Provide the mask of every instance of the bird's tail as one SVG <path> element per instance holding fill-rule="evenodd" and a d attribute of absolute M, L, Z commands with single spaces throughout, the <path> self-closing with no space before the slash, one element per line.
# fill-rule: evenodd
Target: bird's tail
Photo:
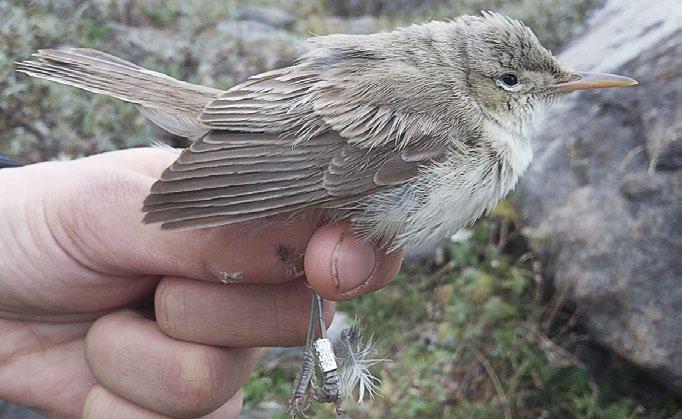
<path fill-rule="evenodd" d="M 37 59 L 16 63 L 17 70 L 31 76 L 77 87 L 91 92 L 108 95 L 138 105 L 143 114 L 163 128 L 167 125 L 177 128 L 188 124 L 192 126 L 190 130 L 196 128 L 196 121 L 203 108 L 210 102 L 221 95 L 224 91 L 181 81 L 160 73 L 143 68 L 120 58 L 92 49 L 70 48 L 57 50 L 49 49 L 40 51 L 34 55 Z"/>

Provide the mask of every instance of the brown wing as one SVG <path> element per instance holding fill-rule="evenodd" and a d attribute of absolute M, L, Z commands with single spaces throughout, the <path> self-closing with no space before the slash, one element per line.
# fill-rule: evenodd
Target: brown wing
<path fill-rule="evenodd" d="M 238 134 L 221 131 L 212 131 L 181 154 L 177 161 L 163 173 L 161 180 L 154 184 L 143 208 L 146 213 L 145 223 L 162 222 L 164 228 L 205 227 L 231 223 L 290 212 L 330 200 L 322 184 L 322 179 L 329 161 L 328 156 L 342 145 L 343 139 L 333 134 L 324 134 L 294 147 L 277 141 L 276 136 L 265 134 Z"/>
<path fill-rule="evenodd" d="M 256 132 L 276 134 L 280 139 L 288 136 L 291 141 L 303 136 L 305 129 L 307 138 L 325 131 L 327 127 L 314 112 L 311 100 L 320 76 L 300 66 L 294 66 L 261 74 L 253 77 L 243 84 L 236 86 L 207 105 L 199 117 L 199 121 L 207 128 L 237 132 Z"/>
<path fill-rule="evenodd" d="M 162 228 L 207 227 L 292 212 L 310 206 L 337 208 L 366 196 L 408 181 L 419 173 L 420 168 L 442 158 L 447 150 L 444 143 L 424 134 L 416 126 L 410 140 L 397 147 L 388 130 L 400 115 L 389 115 L 390 107 L 378 109 L 353 102 L 345 103 L 347 94 L 333 98 L 324 69 L 303 64 L 262 74 L 230 90 L 206 106 L 199 118 L 203 127 L 212 130 L 183 153 L 154 186 L 145 203 L 145 222 L 162 222 Z M 342 118 L 344 127 L 339 130 L 335 129 Z M 367 141 L 374 134 L 380 141 Z"/>
<path fill-rule="evenodd" d="M 161 180 L 155 184 L 142 209 L 147 213 L 144 220 L 148 223 L 163 222 L 163 228 L 194 228 L 227 224 L 291 212 L 312 206 L 338 208 L 381 190 L 408 181 L 418 173 L 421 166 L 429 164 L 434 158 L 414 160 L 409 152 L 396 153 L 394 149 L 370 150 L 350 144 L 335 133 L 326 133 L 295 145 L 285 144 L 266 134 L 237 134 L 221 131 L 213 131 L 184 151 L 175 163 L 163 173 Z"/>

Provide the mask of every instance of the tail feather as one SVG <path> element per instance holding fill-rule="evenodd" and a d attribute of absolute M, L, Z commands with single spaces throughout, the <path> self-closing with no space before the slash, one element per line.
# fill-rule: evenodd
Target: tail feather
<path fill-rule="evenodd" d="M 100 51 L 76 48 L 58 50 L 46 49 L 34 54 L 37 59 L 16 63 L 17 71 L 36 77 L 80 88 L 91 92 L 108 95 L 156 111 L 142 112 L 154 123 L 175 134 L 184 136 L 205 131 L 198 121 L 198 116 L 206 105 L 221 95 L 224 91 L 181 81 L 160 73 L 145 69 L 132 63 Z M 174 132 L 177 124 L 179 133 Z"/>

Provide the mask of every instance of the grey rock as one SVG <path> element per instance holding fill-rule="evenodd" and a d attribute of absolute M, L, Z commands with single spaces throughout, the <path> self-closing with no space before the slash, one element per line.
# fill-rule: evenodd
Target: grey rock
<path fill-rule="evenodd" d="M 291 64 L 306 48 L 302 38 L 264 23 L 252 20 L 227 20 L 218 22 L 215 27 L 201 33 L 194 41 L 192 52 L 193 60 L 198 63 L 197 72 L 205 84 L 216 86 L 221 79 L 227 78 L 230 84 L 240 83 L 250 76 L 264 71 Z"/>
<path fill-rule="evenodd" d="M 230 20 L 228 21 L 221 21 L 217 23 L 216 28 L 219 32 L 225 36 L 243 39 L 258 38 L 268 36 L 276 31 L 276 29 L 264 22 L 256 20 L 240 20 L 236 21 Z"/>
<path fill-rule="evenodd" d="M 291 26 L 295 21 L 295 16 L 279 8 L 263 6 L 250 5 L 248 6 L 244 6 L 240 11 L 240 17 L 245 20 L 255 21 L 266 24 L 273 27 L 280 28 L 286 28 Z"/>
<path fill-rule="evenodd" d="M 428 10 L 432 10 L 436 7 L 441 6 L 447 6 L 448 0 L 324 0 L 325 5 L 333 14 L 344 17 L 355 16 L 361 16 L 367 14 L 375 15 L 382 14 L 392 15 L 407 11 L 413 12 L 422 12 Z"/>
<path fill-rule="evenodd" d="M 345 33 L 354 34 L 370 34 L 378 31 L 378 27 L 375 18 L 371 16 L 366 15 L 355 19 L 351 19 L 346 22 L 346 29 Z"/>
<path fill-rule="evenodd" d="M 310 33 L 331 34 L 368 34 L 392 29 L 387 26 L 387 21 L 383 20 L 379 20 L 370 15 L 366 15 L 355 18 L 344 18 L 336 16 L 324 16 L 316 17 L 314 27 L 311 28 L 311 22 L 307 20 L 301 20 L 296 23 L 294 31 L 298 33 Z"/>
<path fill-rule="evenodd" d="M 526 226 L 524 230 L 541 258 L 545 276 L 554 280 L 555 288 L 576 303 L 580 320 L 596 342 L 612 350 L 643 369 L 678 394 L 682 394 L 682 201 L 682 184 L 680 134 L 682 130 L 682 11 L 673 0 L 650 2 L 610 0 L 594 15 L 581 36 L 572 42 L 560 56 L 561 60 L 574 68 L 589 71 L 607 71 L 631 76 L 641 83 L 637 87 L 576 94 L 551 109 L 534 142 L 536 159 L 521 183 L 517 196 L 519 212 Z"/>
<path fill-rule="evenodd" d="M 177 59 L 189 45 L 188 40 L 184 38 L 179 34 L 172 30 L 165 30 L 147 27 L 135 27 L 116 23 L 112 23 L 108 25 L 110 33 L 117 42 L 119 46 L 126 54 L 126 59 L 132 60 L 137 63 L 142 64 L 151 56 L 157 61 L 166 62 L 171 62 Z"/>
<path fill-rule="evenodd" d="M 163 64 L 167 70 L 179 72 L 170 74 L 183 79 L 223 88 L 228 88 L 252 75 L 275 68 L 291 64 L 306 49 L 302 38 L 258 20 L 223 20 L 198 27 L 189 37 L 183 36 L 182 32 L 171 29 L 165 30 L 147 27 L 135 27 L 114 23 L 109 25 L 110 32 L 116 41 L 125 58 L 144 66 L 154 67 Z"/>

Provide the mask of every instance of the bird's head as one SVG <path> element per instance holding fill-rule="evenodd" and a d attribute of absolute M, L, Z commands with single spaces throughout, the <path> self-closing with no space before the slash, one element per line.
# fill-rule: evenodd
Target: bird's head
<path fill-rule="evenodd" d="M 507 130 L 524 130 L 538 109 L 565 94 L 577 90 L 634 85 L 638 83 L 630 78 L 606 74 L 575 72 L 561 65 L 547 49 L 543 47 L 530 29 L 519 21 L 496 13 L 486 12 L 479 16 L 461 16 L 450 21 L 435 21 L 370 35 L 335 35 L 312 38 L 313 49 L 301 60 L 300 67 L 320 78 L 317 110 L 333 122 L 339 113 L 371 109 L 386 118 L 379 120 L 392 126 L 376 128 L 373 132 L 388 132 L 398 143 L 412 135 L 445 138 L 451 135 L 475 138 L 485 119 L 492 119 Z M 337 129 L 343 129 L 339 123 L 331 123 Z M 342 106 L 329 106 L 338 101 Z M 357 118 L 356 113 L 349 120 Z"/>
<path fill-rule="evenodd" d="M 551 52 L 542 46 L 532 31 L 521 22 L 496 13 L 484 12 L 482 16 L 468 18 L 461 21 L 466 38 L 465 47 L 460 50 L 460 58 L 465 62 L 468 69 L 467 84 L 474 99 L 484 110 L 487 114 L 496 118 L 516 118 L 532 114 L 535 109 L 565 94 L 578 90 L 628 86 L 638 84 L 634 79 L 610 74 L 578 72 L 569 69 L 561 65 Z"/>

